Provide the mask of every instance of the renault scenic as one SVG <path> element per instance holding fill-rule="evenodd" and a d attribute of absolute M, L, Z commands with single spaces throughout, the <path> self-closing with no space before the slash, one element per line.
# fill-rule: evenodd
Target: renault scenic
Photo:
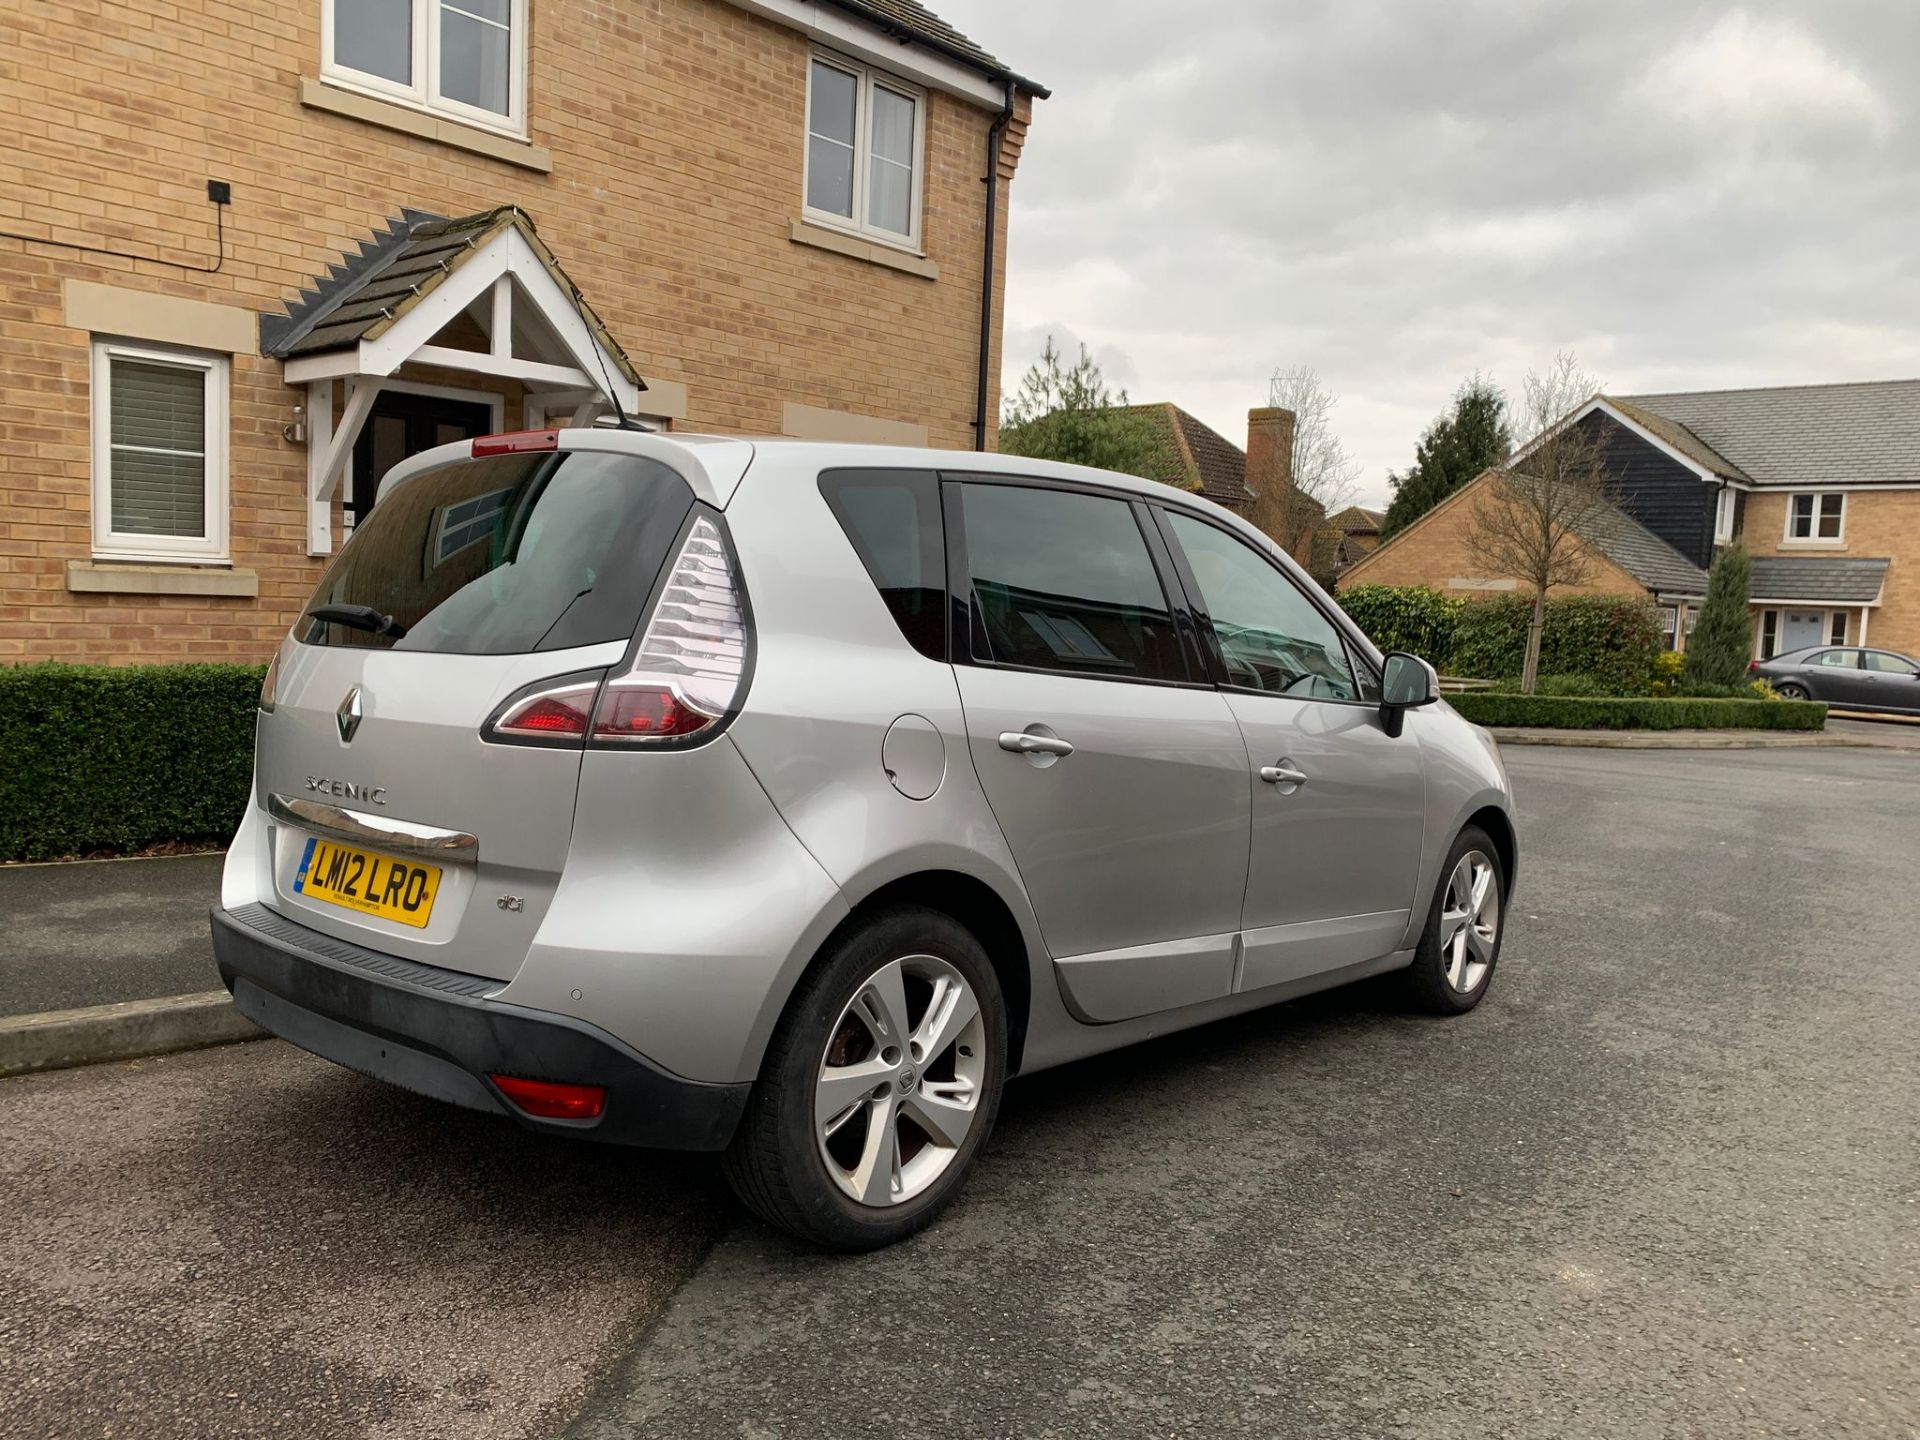
<path fill-rule="evenodd" d="M 1458 1015 L 1483 1000 L 1497 965 L 1517 860 L 1508 784 L 1491 738 L 1446 706 L 1425 661 L 1377 651 L 1287 555 L 1233 513 L 1151 481 L 1008 456 L 568 428 L 461 441 L 395 469 L 277 651 L 260 697 L 255 785 L 211 921 L 218 967 L 241 1012 L 300 1047 L 383 1080 L 555 1134 L 718 1153 L 745 1204 L 773 1224 L 826 1247 L 870 1249 L 926 1226 L 955 1195 L 989 1134 L 1008 1078 L 1387 971 L 1417 1008 Z"/>

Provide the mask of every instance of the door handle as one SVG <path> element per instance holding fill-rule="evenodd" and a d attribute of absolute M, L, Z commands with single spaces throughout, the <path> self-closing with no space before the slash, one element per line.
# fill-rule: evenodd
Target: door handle
<path fill-rule="evenodd" d="M 1001 732 L 998 738 L 999 747 L 1010 752 L 1029 755 L 1042 754 L 1057 756 L 1072 755 L 1075 747 L 1069 742 L 1056 736 L 1042 735 L 1029 732 Z"/>
<path fill-rule="evenodd" d="M 1296 786 L 1306 783 L 1309 777 L 1303 772 L 1282 761 L 1283 763 L 1261 767 L 1258 772 L 1260 779 L 1271 784 Z"/>

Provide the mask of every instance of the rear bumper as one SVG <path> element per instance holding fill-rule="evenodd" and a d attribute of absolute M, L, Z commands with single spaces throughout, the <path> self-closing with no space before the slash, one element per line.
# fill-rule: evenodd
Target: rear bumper
<path fill-rule="evenodd" d="M 222 978 L 242 1014 L 308 1051 L 366 1074 L 454 1104 L 510 1115 L 530 1128 L 623 1144 L 710 1152 L 727 1146 L 744 1109 L 751 1085 L 698 1083 L 663 1070 L 603 1030 L 570 1017 L 492 1000 L 503 984 L 398 959 L 314 932 L 258 904 L 211 911 L 213 950 Z M 529 1118 L 508 1102 L 489 1078 L 493 1074 L 606 1087 L 603 1115 L 589 1122 Z"/>

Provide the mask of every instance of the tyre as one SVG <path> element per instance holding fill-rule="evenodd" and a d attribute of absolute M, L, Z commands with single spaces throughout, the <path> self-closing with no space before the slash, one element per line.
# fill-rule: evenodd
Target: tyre
<path fill-rule="evenodd" d="M 1793 681 L 1783 681 L 1775 684 L 1773 688 L 1781 698 L 1789 700 L 1806 700 L 1810 698 L 1810 693 L 1804 685 Z"/>
<path fill-rule="evenodd" d="M 1492 981 L 1503 937 L 1505 876 L 1498 850 L 1480 828 L 1466 827 L 1449 851 L 1411 967 L 1402 976 L 1403 991 L 1412 1007 L 1432 1014 L 1457 1015 L 1478 1006 Z"/>
<path fill-rule="evenodd" d="M 977 939 L 953 918 L 928 908 L 902 907 L 885 911 L 835 939 L 802 981 L 776 1029 L 739 1129 L 724 1158 L 724 1171 L 744 1204 L 766 1222 L 802 1240 L 841 1251 L 866 1251 L 893 1243 L 931 1224 L 962 1185 L 995 1120 L 1006 1067 L 1008 1018 L 995 971 Z"/>

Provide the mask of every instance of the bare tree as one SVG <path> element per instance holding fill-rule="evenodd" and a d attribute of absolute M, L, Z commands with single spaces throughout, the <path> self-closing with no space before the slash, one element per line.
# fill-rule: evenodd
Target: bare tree
<path fill-rule="evenodd" d="M 1332 427 L 1331 414 L 1338 399 L 1326 388 L 1313 368 L 1305 365 L 1273 373 L 1269 385 L 1268 406 L 1286 409 L 1295 416 L 1287 483 L 1275 483 L 1275 477 L 1248 476 L 1257 494 L 1249 519 L 1322 578 L 1330 574 L 1337 538 L 1326 523 L 1331 514 L 1351 502 L 1360 465 L 1348 455 Z"/>
<path fill-rule="evenodd" d="M 1519 580 L 1533 589 L 1533 601 L 1521 680 L 1524 693 L 1533 694 L 1537 682 L 1547 594 L 1551 587 L 1580 585 L 1592 578 L 1598 561 L 1593 543 L 1619 522 L 1615 487 L 1606 465 L 1601 431 L 1575 423 L 1575 413 L 1602 388 L 1579 367 L 1572 354 L 1560 353 L 1548 370 L 1527 375 L 1515 427 L 1534 436 L 1481 488 L 1468 522 L 1467 542 L 1490 572 Z"/>

